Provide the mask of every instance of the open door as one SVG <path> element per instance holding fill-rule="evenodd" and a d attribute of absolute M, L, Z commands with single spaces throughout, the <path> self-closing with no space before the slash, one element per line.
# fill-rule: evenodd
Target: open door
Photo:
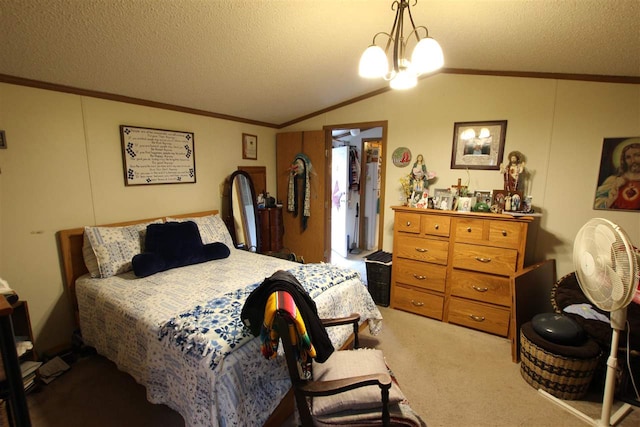
<path fill-rule="evenodd" d="M 283 241 L 284 249 L 304 258 L 304 262 L 331 262 L 332 221 L 331 198 L 333 189 L 331 180 L 332 150 L 332 129 L 364 129 L 381 128 L 380 143 L 380 155 L 382 160 L 379 166 L 380 183 L 377 192 L 379 196 L 378 206 L 384 206 L 386 164 L 384 160 L 386 154 L 387 121 L 368 122 L 326 126 L 320 131 L 310 131 L 278 133 L 276 139 L 277 200 L 283 202 L 283 218 L 284 230 Z M 298 153 L 304 154 L 310 161 L 312 168 L 310 176 L 310 194 L 309 201 L 310 215 L 307 220 L 306 228 L 302 227 L 301 212 L 296 215 L 288 210 L 289 189 L 291 166 Z M 381 250 L 383 243 L 384 210 L 379 209 L 376 225 L 378 238 L 376 248 Z M 363 216 L 359 214 L 358 235 L 362 237 L 365 230 Z M 298 206 L 301 198 L 301 184 L 297 192 Z M 365 205 L 360 201 L 360 208 Z"/>
<path fill-rule="evenodd" d="M 346 207 L 347 203 L 348 177 L 348 164 L 349 148 L 345 146 L 332 149 L 331 174 L 331 187 L 332 191 L 331 198 L 331 250 L 346 259 L 350 244 L 346 225 L 347 217 L 347 211 Z"/>
<path fill-rule="evenodd" d="M 283 223 L 284 227 L 283 242 L 284 250 L 303 258 L 306 263 L 327 261 L 327 255 L 324 248 L 331 246 L 326 233 L 325 225 L 328 220 L 329 201 L 326 197 L 327 156 L 325 148 L 324 130 L 312 131 L 280 133 L 276 135 L 276 148 L 277 200 L 283 202 Z M 291 179 L 291 171 L 296 158 L 300 153 L 308 160 L 309 172 L 309 179 L 298 178 L 295 192 L 289 192 L 290 184 L 296 184 Z M 305 198 L 308 204 L 308 216 L 303 223 Z M 289 202 L 293 202 L 297 207 L 297 213 L 289 210 Z M 304 195 L 308 184 L 308 196 Z"/>
<path fill-rule="evenodd" d="M 334 249 L 330 254 L 335 255 L 337 262 L 341 258 L 346 259 L 350 255 L 356 255 L 382 249 L 384 214 L 382 208 L 384 204 L 384 188 L 386 165 L 385 166 L 387 122 L 381 121 L 327 126 L 323 127 L 327 133 L 328 145 L 333 146 L 332 155 L 329 161 L 332 165 L 332 175 L 336 165 L 336 148 L 345 145 L 357 155 L 348 157 L 348 174 L 349 180 L 346 201 L 346 234 L 350 237 L 346 256 Z M 328 225 L 331 236 L 336 236 L 343 231 L 341 223 L 334 218 L 336 211 L 331 209 L 331 221 Z M 337 177 L 328 176 L 328 186 L 334 185 Z M 359 173 L 359 182 L 354 182 L 355 176 Z M 338 238 L 332 238 L 333 242 Z"/>

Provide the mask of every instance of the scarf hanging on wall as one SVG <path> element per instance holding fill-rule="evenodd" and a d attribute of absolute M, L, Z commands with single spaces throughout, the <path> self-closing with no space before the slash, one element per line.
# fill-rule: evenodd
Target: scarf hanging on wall
<path fill-rule="evenodd" d="M 302 231 L 306 230 L 308 218 L 310 215 L 310 176 L 311 164 L 310 159 L 304 154 L 300 153 L 296 155 L 294 160 L 290 167 L 288 190 L 287 211 L 293 212 L 294 218 L 298 213 L 298 193 L 298 179 L 304 179 L 304 193 L 303 204 L 302 227 Z"/>

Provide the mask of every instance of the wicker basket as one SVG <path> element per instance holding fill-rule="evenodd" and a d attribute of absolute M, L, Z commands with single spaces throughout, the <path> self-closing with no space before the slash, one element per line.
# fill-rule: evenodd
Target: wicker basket
<path fill-rule="evenodd" d="M 521 330 L 520 334 L 521 348 L 521 373 L 523 377 L 532 387 L 543 390 L 561 399 L 579 399 L 586 394 L 593 377 L 598 362 L 599 356 L 587 359 L 580 359 L 553 354 L 531 342 Z"/>

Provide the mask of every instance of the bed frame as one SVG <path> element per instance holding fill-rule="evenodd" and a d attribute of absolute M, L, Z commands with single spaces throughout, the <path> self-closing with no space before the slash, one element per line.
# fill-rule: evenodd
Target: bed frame
<path fill-rule="evenodd" d="M 75 283 L 78 278 L 88 272 L 84 262 L 82 251 L 84 230 L 84 227 L 78 227 L 59 231 L 58 236 L 59 246 L 65 284 L 68 290 L 73 309 L 75 322 L 75 327 L 79 329 L 79 315 L 78 306 L 75 289 Z M 294 408 L 294 402 L 292 389 L 285 396 L 265 424 L 265 426 L 280 426 L 293 414 Z M 110 227 L 131 225 L 166 218 L 164 217 L 183 218 L 199 217 L 217 214 L 219 210 L 210 210 L 193 213 L 173 215 L 108 224 L 99 226 Z"/>

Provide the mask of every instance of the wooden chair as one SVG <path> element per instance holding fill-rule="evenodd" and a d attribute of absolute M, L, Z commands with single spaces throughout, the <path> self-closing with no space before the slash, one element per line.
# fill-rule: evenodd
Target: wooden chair
<path fill-rule="evenodd" d="M 336 414 L 326 414 L 327 409 L 326 398 L 322 416 L 317 414 L 315 402 L 324 397 L 337 396 L 336 401 L 346 403 L 352 410 L 358 406 L 365 406 L 369 408 L 360 409 L 341 418 L 339 424 L 361 425 L 379 422 L 386 426 L 390 425 L 390 413 L 389 409 L 390 393 L 393 384 L 383 359 L 381 351 L 369 349 L 336 351 L 323 363 L 313 363 L 312 368 L 314 379 L 308 380 L 301 377 L 296 349 L 291 340 L 289 327 L 295 327 L 288 312 L 277 310 L 273 326 L 281 338 L 301 423 L 304 427 L 322 424 L 322 417 L 330 417 Z M 359 314 L 353 314 L 348 317 L 337 319 L 322 319 L 324 327 L 352 324 L 354 331 L 354 348 L 358 347 L 358 330 Z M 369 372 L 352 377 L 336 378 L 331 373 L 336 369 L 340 371 L 357 372 L 370 366 L 374 368 Z M 353 404 L 354 395 L 357 401 L 373 397 L 373 401 L 365 404 Z M 325 381 L 320 378 L 330 378 Z M 345 413 L 338 408 L 338 412 Z M 344 395 L 348 391 L 350 395 Z M 329 403 L 329 408 L 333 405 Z"/>

